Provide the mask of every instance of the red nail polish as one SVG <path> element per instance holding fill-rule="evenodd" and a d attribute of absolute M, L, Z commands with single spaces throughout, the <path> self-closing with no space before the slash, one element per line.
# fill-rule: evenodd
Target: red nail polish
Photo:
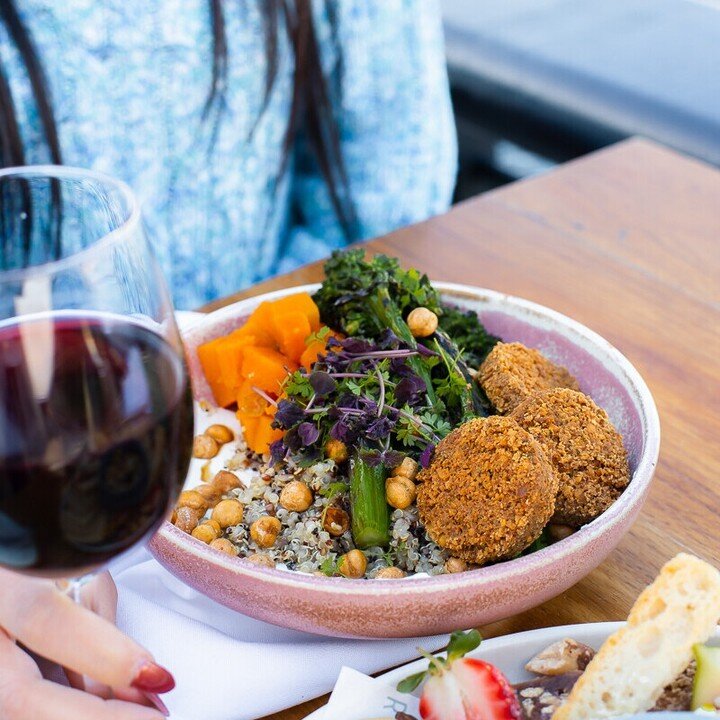
<path fill-rule="evenodd" d="M 175 687 L 175 681 L 172 675 L 164 668 L 152 662 L 145 662 L 140 668 L 131 684 L 133 688 L 152 693 L 163 693 L 168 692 Z"/>
<path fill-rule="evenodd" d="M 153 693 L 146 692 L 145 695 L 155 708 L 166 717 L 169 717 L 170 714 L 168 708 L 157 694 Z"/>

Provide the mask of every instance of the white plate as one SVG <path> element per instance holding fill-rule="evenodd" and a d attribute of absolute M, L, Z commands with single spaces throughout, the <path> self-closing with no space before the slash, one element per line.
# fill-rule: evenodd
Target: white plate
<path fill-rule="evenodd" d="M 484 640 L 478 649 L 467 656 L 485 660 L 498 667 L 513 684 L 534 678 L 524 667 L 528 660 L 551 643 L 568 638 L 587 644 L 597 650 L 610 635 L 624 624 L 620 622 L 605 622 L 570 625 L 540 629 Z M 393 686 L 406 677 L 427 668 L 427 660 L 421 659 L 377 676 L 387 684 Z M 324 715 L 325 708 L 321 707 L 304 720 L 332 720 Z M 716 633 L 715 638 L 720 637 L 720 628 Z"/>

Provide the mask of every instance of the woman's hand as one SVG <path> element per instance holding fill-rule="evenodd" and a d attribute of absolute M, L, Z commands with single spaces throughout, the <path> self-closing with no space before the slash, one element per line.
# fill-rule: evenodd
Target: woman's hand
<path fill-rule="evenodd" d="M 161 720 L 167 712 L 156 694 L 171 690 L 174 685 L 173 677 L 155 662 L 148 652 L 118 630 L 114 625 L 117 597 L 115 587 L 109 575 L 100 576 L 83 588 L 82 607 L 60 592 L 52 581 L 38 579 L 0 570 L 0 718 L 5 720 Z M 63 667 L 70 683 L 69 688 L 44 679 L 36 663 L 24 648 Z"/>

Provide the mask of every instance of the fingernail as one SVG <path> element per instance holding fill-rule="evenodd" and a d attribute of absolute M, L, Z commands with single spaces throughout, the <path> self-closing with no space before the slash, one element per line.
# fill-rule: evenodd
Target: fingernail
<path fill-rule="evenodd" d="M 169 717 L 169 711 L 167 707 L 158 695 L 154 693 L 145 692 L 144 694 L 157 710 L 162 713 L 165 717 Z"/>
<path fill-rule="evenodd" d="M 175 687 L 175 680 L 169 671 L 162 667 L 152 662 L 145 661 L 141 666 L 136 674 L 134 679 L 131 684 L 136 689 L 151 693 L 163 693 L 168 692 Z"/>

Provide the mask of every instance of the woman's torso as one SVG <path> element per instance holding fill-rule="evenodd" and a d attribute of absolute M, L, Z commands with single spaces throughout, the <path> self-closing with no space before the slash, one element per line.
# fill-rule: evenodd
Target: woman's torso
<path fill-rule="evenodd" d="M 227 81 L 222 112 L 203 115 L 211 86 L 213 53 L 209 0 L 16 0 L 20 13 L 34 40 L 48 78 L 64 163 L 106 172 L 129 182 L 142 200 L 149 236 L 168 278 L 178 307 L 191 308 L 268 276 L 278 268 L 289 227 L 292 161 L 284 178 L 280 174 L 293 85 L 293 58 L 286 34 L 278 33 L 278 69 L 267 108 L 258 121 L 265 93 L 266 53 L 261 14 L 255 1 L 223 3 L 228 47 Z M 4 30 L 0 29 L 0 45 L 20 122 L 28 165 L 49 161 L 27 75 Z M 315 12 L 321 42 L 330 35 L 319 3 Z M 342 242 L 337 225 L 328 224 L 325 240 L 330 247 Z"/>

